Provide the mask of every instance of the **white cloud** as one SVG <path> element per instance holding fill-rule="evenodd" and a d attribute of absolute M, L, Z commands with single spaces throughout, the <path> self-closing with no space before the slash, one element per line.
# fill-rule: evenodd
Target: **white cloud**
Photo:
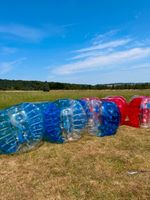
<path fill-rule="evenodd" d="M 149 42 L 145 41 L 136 41 L 129 37 L 114 39 L 106 38 L 108 37 L 106 36 L 115 34 L 117 31 L 111 31 L 103 35 L 99 35 L 88 47 L 72 51 L 75 55 L 70 57 L 68 63 L 66 64 L 55 66 L 55 67 L 52 71 L 51 69 L 52 74 L 58 75 L 59 76 L 64 75 L 69 76 L 72 74 L 83 72 L 83 73 L 90 72 L 108 72 L 109 70 L 113 71 L 118 70 L 131 70 L 129 69 L 135 70 L 141 68 L 147 68 L 149 67 L 150 59 L 150 46 Z M 138 66 L 136 65 L 139 64 Z"/>
<path fill-rule="evenodd" d="M 104 42 L 105 41 L 110 39 L 108 38 L 111 38 L 119 32 L 121 30 L 116 29 L 112 29 L 114 30 L 111 30 L 103 34 L 96 34 L 94 38 L 92 38 L 92 44 L 95 45 L 99 44 L 100 42 Z"/>
<path fill-rule="evenodd" d="M 28 26 L 17 24 L 9 24 L 7 25 L 0 25 L 0 33 L 8 34 L 22 38 L 23 38 L 30 40 L 34 40 L 32 41 L 37 40 L 43 38 L 44 34 L 45 34 L 41 29 L 35 28 Z"/>
<path fill-rule="evenodd" d="M 127 50 L 119 51 L 114 52 L 107 55 L 98 56 L 94 57 L 90 57 L 86 59 L 84 59 L 80 61 L 75 62 L 59 66 L 53 71 L 53 73 L 61 75 L 70 74 L 88 70 L 103 69 L 104 69 L 113 65 L 113 66 L 117 67 L 123 65 L 129 65 L 127 64 L 134 62 L 132 61 L 137 61 L 143 58 L 145 58 L 150 57 L 150 47 L 146 47 L 148 48 L 135 48 Z"/>
<path fill-rule="evenodd" d="M 4 25 L 0 25 L 0 33 L 3 34 L 1 35 L 6 37 L 8 34 L 8 36 L 12 36 L 17 38 L 21 38 L 30 41 L 38 41 L 42 39 L 47 37 L 58 36 L 62 36 L 65 32 L 68 27 L 73 26 L 73 24 L 59 25 L 60 26 L 49 24 L 47 24 L 37 28 L 38 27 L 34 27 L 21 24 L 6 24 Z"/>
<path fill-rule="evenodd" d="M 79 54 L 70 58 L 69 60 L 73 60 L 82 59 L 88 57 L 94 57 L 98 56 L 105 55 L 113 51 L 113 49 L 112 48 L 108 48 L 102 51 L 103 50 L 97 50 L 89 51 L 82 53 Z"/>
<path fill-rule="evenodd" d="M 128 44 L 131 40 L 132 39 L 123 39 L 119 40 L 116 40 L 100 44 L 90 46 L 90 47 L 77 50 L 74 52 L 85 52 L 89 51 L 98 50 L 110 48 L 113 48 L 121 46 Z"/>
<path fill-rule="evenodd" d="M 9 61 L 5 62 L 4 60 L 4 62 L 0 62 L 0 75 L 3 75 L 8 73 L 13 70 L 14 66 L 19 65 L 25 60 L 27 59 L 24 57 L 25 58 L 21 58 L 13 61 Z"/>

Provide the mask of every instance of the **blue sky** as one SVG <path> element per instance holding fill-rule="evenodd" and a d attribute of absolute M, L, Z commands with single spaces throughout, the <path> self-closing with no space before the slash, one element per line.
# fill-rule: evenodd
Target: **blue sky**
<path fill-rule="evenodd" d="M 126 82 L 150 82 L 150 0 L 20 0 L 0 0 L 0 78 L 5 79 L 39 80 L 46 81 L 54 81 L 76 83 L 98 84 L 99 83 Z"/>

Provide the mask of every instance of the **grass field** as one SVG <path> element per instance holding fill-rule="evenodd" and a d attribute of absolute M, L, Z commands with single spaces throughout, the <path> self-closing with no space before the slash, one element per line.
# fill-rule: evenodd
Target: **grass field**
<path fill-rule="evenodd" d="M 13 91 L 5 91 L 7 92 L 0 91 L 0 109 L 19 103 L 27 101 L 32 101 L 30 102 L 39 101 L 51 101 L 55 100 L 59 98 L 71 98 L 78 99 L 76 98 L 95 96 L 100 97 L 104 97 L 112 95 L 123 95 L 128 100 L 134 95 L 150 95 L 150 90 L 52 90 L 49 92 L 35 92 L 27 92 L 21 91 L 23 92 Z"/>
<path fill-rule="evenodd" d="M 68 143 L 62 145 L 45 143 L 39 148 L 33 151 L 24 154 L 7 156 L 2 154 L 0 157 L 0 200 L 42 200 L 46 199 L 51 200 L 113 200 L 150 200 L 150 130 L 146 129 L 138 129 L 130 127 L 121 126 L 115 136 L 101 138 L 91 137 L 85 133 L 82 138 L 78 142 Z M 48 93 L 40 92 L 0 92 L 0 107 L 1 109 L 14 104 L 26 101 L 35 101 L 54 100 L 58 98 L 78 98 L 88 96 L 95 96 L 102 97 L 110 95 L 123 95 L 129 100 L 130 97 L 134 95 L 150 95 L 150 90 L 143 90 L 103 91 L 92 91 L 52 91 Z M 132 174 L 133 171 L 137 173 Z"/>

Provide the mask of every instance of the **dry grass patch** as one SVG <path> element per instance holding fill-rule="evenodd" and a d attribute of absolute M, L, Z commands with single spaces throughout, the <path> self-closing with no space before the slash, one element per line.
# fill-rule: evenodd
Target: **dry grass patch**
<path fill-rule="evenodd" d="M 40 200 L 46 199 L 55 200 L 74 200 L 79 199 L 88 200 L 111 199 L 117 200 L 142 199 L 148 200 L 150 197 L 150 134 L 149 130 L 130 128 L 132 127 L 121 127 L 118 132 L 118 134 L 112 137 L 108 137 L 100 138 L 84 135 L 82 139 L 77 142 L 60 145 L 47 143 L 34 151 L 24 154 L 9 156 L 0 156 L 0 163 L 1 168 L 0 173 L 0 195 L 2 200 L 21 200 L 31 199 Z M 130 176 L 127 171 L 137 171 L 138 173 Z"/>

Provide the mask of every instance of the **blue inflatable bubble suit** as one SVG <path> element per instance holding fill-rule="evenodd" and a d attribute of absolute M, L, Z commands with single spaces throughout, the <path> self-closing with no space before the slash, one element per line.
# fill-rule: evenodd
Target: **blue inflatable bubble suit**
<path fill-rule="evenodd" d="M 95 98 L 84 98 L 80 100 L 80 102 L 84 108 L 86 112 L 88 117 L 88 121 L 87 125 L 88 133 L 92 135 L 95 135 L 100 137 L 114 135 L 116 132 L 120 122 L 121 117 L 120 112 L 116 104 L 112 102 L 102 101 Z"/>
<path fill-rule="evenodd" d="M 60 109 L 58 107 L 55 103 L 47 102 L 41 102 L 36 104 L 40 109 L 43 115 L 44 123 L 44 129 L 45 127 L 44 135 L 43 139 L 46 141 L 56 143 L 62 143 L 66 140 L 65 139 L 62 134 L 61 125 L 60 113 Z"/>
<path fill-rule="evenodd" d="M 99 131 L 98 136 L 102 136 L 100 137 L 114 135 L 116 132 L 119 126 L 121 118 L 121 116 L 118 106 L 113 102 L 102 101 L 101 108 L 101 113 L 100 120 L 101 124 L 99 128 Z"/>
<path fill-rule="evenodd" d="M 56 101 L 55 100 L 56 105 L 60 108 L 61 112 L 60 114 L 61 122 L 62 133 L 65 140 L 66 141 L 71 141 L 78 140 L 81 136 L 81 134 L 85 127 L 87 122 L 87 117 L 85 112 L 82 106 L 79 101 L 70 99 L 60 99 Z"/>
<path fill-rule="evenodd" d="M 43 126 L 43 118 L 40 109 L 35 105 L 31 103 L 23 103 L 8 108 L 4 110 L 1 110 L 0 115 L 0 150 L 1 154 L 8 154 L 20 152 L 25 152 L 34 148 L 38 145 L 39 145 L 42 139 L 44 131 Z"/>
<path fill-rule="evenodd" d="M 44 113 L 47 109 L 51 103 L 47 101 L 43 101 L 45 102 L 34 102 L 34 103 L 41 111 L 43 115 Z"/>

